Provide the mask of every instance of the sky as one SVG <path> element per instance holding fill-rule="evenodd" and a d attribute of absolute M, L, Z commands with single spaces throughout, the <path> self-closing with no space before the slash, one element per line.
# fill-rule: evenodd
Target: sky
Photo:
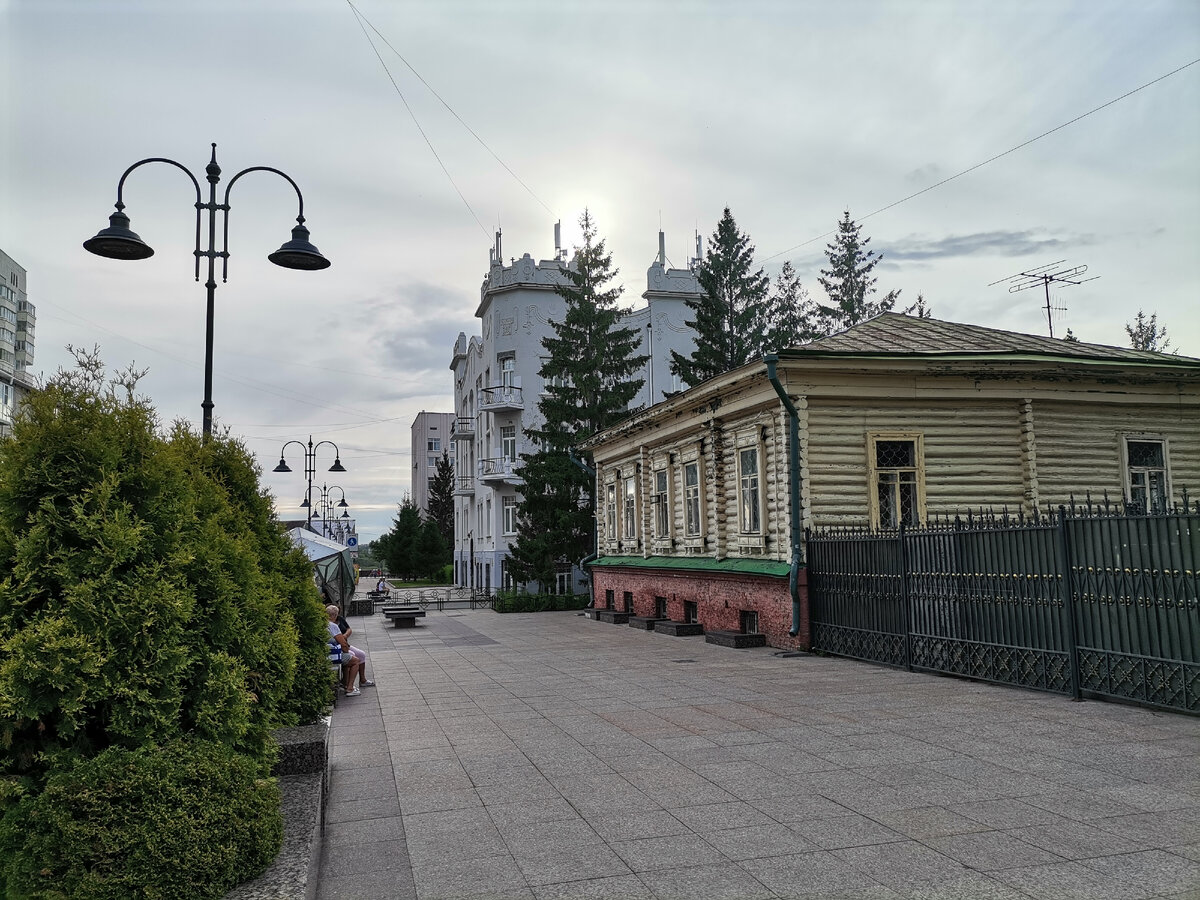
<path fill-rule="evenodd" d="M 35 372 L 49 376 L 72 361 L 66 347 L 98 347 L 109 369 L 148 368 L 139 386 L 167 424 L 183 417 L 199 427 L 203 389 L 205 289 L 193 280 L 194 190 L 178 168 L 153 163 L 134 170 L 124 188 L 131 228 L 157 251 L 148 261 L 122 262 L 92 256 L 80 244 L 108 223 L 121 173 L 144 157 L 172 158 L 202 177 L 215 141 L 224 185 L 241 169 L 266 165 L 286 172 L 302 190 L 311 239 L 333 264 L 323 272 L 291 272 L 266 261 L 296 223 L 296 195 L 283 178 L 250 172 L 229 193 L 229 279 L 216 289 L 213 396 L 217 426 L 242 439 L 257 456 L 282 519 L 301 516 L 303 455 L 293 443 L 286 452 L 292 475 L 272 474 L 285 441 L 333 441 L 347 472 L 332 475 L 333 446 L 318 448 L 318 482 L 342 488 L 364 544 L 387 531 L 411 483 L 410 426 L 416 413 L 452 410 L 451 350 L 458 332 L 480 333 L 475 313 L 495 229 L 502 228 L 504 257 L 551 258 L 556 220 L 570 248 L 586 206 L 611 250 L 628 303 L 638 305 L 662 228 L 671 265 L 685 267 L 697 232 L 708 239 L 727 205 L 771 278 L 789 259 L 813 297 L 835 225 L 847 209 L 883 258 L 876 270 L 880 292 L 901 289 L 900 309 L 922 295 L 936 318 L 1038 334 L 1048 331 L 1041 290 L 1009 293 L 1007 277 L 1040 265 L 1087 266 L 1088 282 L 1052 291 L 1055 335 L 1120 346 L 1138 309 L 1156 314 L 1180 353 L 1200 354 L 1200 3 L 906 0 L 879 2 L 421 0 L 0 0 L 0 247 L 28 270 L 28 297 L 37 307 Z"/>

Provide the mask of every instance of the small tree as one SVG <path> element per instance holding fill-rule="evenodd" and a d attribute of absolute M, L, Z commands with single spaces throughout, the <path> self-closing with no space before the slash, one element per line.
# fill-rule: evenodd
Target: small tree
<path fill-rule="evenodd" d="M 567 282 L 556 289 L 567 303 L 562 322 L 551 322 L 552 332 L 541 341 L 548 357 L 539 371 L 547 387 L 537 407 L 544 423 L 527 431 L 537 450 L 522 456 L 522 498 L 518 508 L 518 536 L 511 549 L 510 572 L 518 582 L 537 581 L 545 590 L 553 583 L 555 567 L 560 560 L 574 562 L 590 552 L 594 508 L 593 485 L 590 477 L 569 459 L 570 447 L 623 418 L 644 382 L 635 375 L 649 358 L 636 352 L 640 337 L 637 329 L 621 325 L 620 318 L 628 311 L 617 305 L 623 288 L 610 285 L 617 274 L 603 240 L 598 238 L 594 222 L 586 209 L 580 219 L 584 242 L 565 271 Z"/>
<path fill-rule="evenodd" d="M 1133 349 L 1165 353 L 1170 352 L 1171 343 L 1165 328 L 1157 324 L 1157 314 L 1153 313 L 1147 318 L 1143 310 L 1139 309 L 1135 319 L 1125 325 L 1125 329 L 1130 339 L 1130 345 Z"/>
<path fill-rule="evenodd" d="M 388 571 L 402 578 L 410 580 L 416 576 L 419 570 L 417 543 L 422 524 L 420 512 L 409 494 L 398 507 L 398 511 L 391 531 L 380 540 L 384 545 L 385 561 Z"/>
<path fill-rule="evenodd" d="M 765 304 L 763 320 L 764 324 L 759 352 L 766 354 L 807 342 L 818 336 L 816 321 L 819 317 L 819 309 L 801 283 L 792 263 L 788 261 L 784 263 Z"/>
<path fill-rule="evenodd" d="M 911 305 L 904 309 L 904 314 L 923 319 L 928 318 L 932 318 L 932 309 L 927 304 L 922 294 L 918 294 L 917 300 Z"/>
<path fill-rule="evenodd" d="M 430 517 L 422 523 L 416 539 L 414 550 L 414 567 L 418 574 L 431 580 L 436 579 L 445 565 L 452 560 L 449 547 L 443 539 L 437 522 Z"/>
<path fill-rule="evenodd" d="M 760 354 L 764 329 L 767 325 L 765 306 L 769 283 L 761 268 L 752 272 L 754 247 L 747 236 L 739 230 L 727 206 L 710 241 L 704 260 L 697 265 L 696 274 L 701 291 L 699 299 L 685 301 L 696 317 L 686 322 L 696 332 L 696 346 L 689 358 L 672 350 L 671 371 L 689 385 L 694 385 L 741 365 Z"/>
<path fill-rule="evenodd" d="M 824 318 L 822 333 L 830 334 L 856 325 L 880 313 L 892 310 L 899 296 L 900 290 L 893 290 L 877 301 L 870 301 L 870 296 L 875 293 L 877 279 L 871 273 L 884 256 L 866 248 L 871 238 L 861 236 L 861 226 L 854 222 L 847 209 L 838 225 L 838 233 L 826 250 L 830 268 L 821 270 L 820 282 L 830 302 L 819 306 Z"/>
<path fill-rule="evenodd" d="M 443 451 L 442 456 L 438 459 L 435 474 L 429 485 L 428 508 L 427 515 L 436 525 L 447 547 L 453 546 L 454 528 L 454 482 L 455 470 L 447 451 Z"/>

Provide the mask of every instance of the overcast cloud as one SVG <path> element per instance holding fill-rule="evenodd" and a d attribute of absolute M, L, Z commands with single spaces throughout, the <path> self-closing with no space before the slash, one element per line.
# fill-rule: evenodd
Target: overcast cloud
<path fill-rule="evenodd" d="M 193 188 L 169 166 L 147 165 L 129 177 L 125 197 L 133 228 L 158 251 L 138 264 L 98 259 L 79 246 L 107 222 L 120 173 L 142 157 L 170 156 L 201 175 L 214 140 L 226 179 L 249 165 L 279 167 L 300 185 L 313 241 L 334 264 L 322 273 L 293 272 L 272 266 L 264 258 L 286 240 L 296 212 L 292 188 L 269 172 L 248 174 L 230 193 L 230 280 L 216 290 L 215 415 L 258 454 L 285 519 L 298 513 L 302 476 L 270 474 L 286 439 L 334 440 L 348 471 L 338 477 L 366 541 L 384 531 L 410 482 L 409 429 L 414 414 L 451 408 L 450 350 L 460 330 L 471 336 L 494 229 L 503 227 L 505 257 L 551 257 L 554 220 L 561 218 L 566 245 L 578 239 L 578 215 L 589 206 L 621 272 L 626 302 L 638 302 L 662 227 L 672 263 L 686 265 L 697 229 L 707 239 L 728 204 L 771 277 L 789 259 L 814 296 L 829 234 L 847 208 L 884 256 L 878 288 L 903 290 L 902 304 L 922 293 L 937 317 L 1035 333 L 1047 330 L 1038 292 L 1010 295 L 993 281 L 1061 258 L 1101 277 L 1056 296 L 1056 335 L 1070 326 L 1081 339 L 1120 345 L 1138 306 L 1157 314 L 1182 352 L 1200 357 L 1200 64 L 1189 68 L 996 161 L 876 215 L 869 215 L 1200 58 L 1200 6 L 1192 0 L 1153 2 L 760 2 L 414 2 L 355 0 L 355 5 L 526 186 L 519 184 L 369 29 L 396 82 L 471 210 L 450 184 L 375 56 L 350 6 L 341 0 L 0 0 L 0 47 L 6 90 L 0 93 L 0 246 L 29 270 L 29 297 L 38 307 L 36 367 L 50 373 L 66 360 L 65 345 L 99 346 L 110 367 L 150 367 L 142 386 L 165 419 L 200 419 L 205 289 L 192 280 Z"/>

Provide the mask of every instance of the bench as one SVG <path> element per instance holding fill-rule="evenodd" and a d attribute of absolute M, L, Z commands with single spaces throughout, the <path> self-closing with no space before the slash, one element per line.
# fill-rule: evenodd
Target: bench
<path fill-rule="evenodd" d="M 373 590 L 369 590 L 367 593 L 368 600 L 375 601 L 388 600 L 391 596 L 390 590 L 383 591 Z"/>
<path fill-rule="evenodd" d="M 415 627 L 417 618 L 422 618 L 426 616 L 426 611 L 414 606 L 396 607 L 383 607 L 382 614 L 392 622 L 396 628 L 408 628 Z"/>
<path fill-rule="evenodd" d="M 668 620 L 662 618 L 656 617 L 630 616 L 627 624 L 631 627 L 648 631 L 653 631 L 655 627 L 655 623 Z"/>
<path fill-rule="evenodd" d="M 631 615 L 627 612 L 620 611 L 609 609 L 601 609 L 596 611 L 596 620 L 611 624 L 627 624 Z"/>
<path fill-rule="evenodd" d="M 745 633 L 741 632 L 716 630 L 707 632 L 705 636 L 705 642 L 713 644 L 738 649 L 743 649 L 766 646 L 766 638 L 764 634 L 758 633 Z"/>
<path fill-rule="evenodd" d="M 655 633 L 664 634 L 672 636 L 696 636 L 704 634 L 703 626 L 697 622 L 687 623 L 667 619 L 656 621 L 654 625 Z"/>

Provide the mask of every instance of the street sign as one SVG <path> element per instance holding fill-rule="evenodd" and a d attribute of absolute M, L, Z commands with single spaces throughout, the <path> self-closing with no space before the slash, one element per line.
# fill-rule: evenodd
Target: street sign
<path fill-rule="evenodd" d="M 348 547 L 356 547 L 358 543 L 357 537 L 353 536 L 347 537 L 346 543 Z"/>

